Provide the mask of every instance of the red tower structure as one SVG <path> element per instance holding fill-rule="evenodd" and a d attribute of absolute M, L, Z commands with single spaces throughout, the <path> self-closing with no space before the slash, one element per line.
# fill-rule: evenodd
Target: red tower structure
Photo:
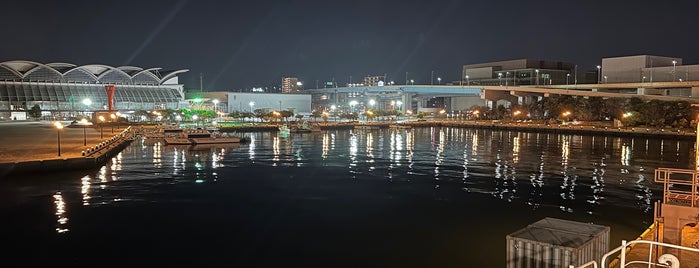
<path fill-rule="evenodd" d="M 113 99 L 114 93 L 116 89 L 115 85 L 105 85 L 105 90 L 107 94 L 108 100 L 108 110 L 111 111 L 113 110 Z"/>

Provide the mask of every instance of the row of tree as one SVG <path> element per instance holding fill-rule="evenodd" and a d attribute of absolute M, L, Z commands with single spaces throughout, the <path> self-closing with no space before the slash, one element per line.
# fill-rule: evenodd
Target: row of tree
<path fill-rule="evenodd" d="M 625 126 L 642 126 L 688 128 L 696 126 L 699 108 L 686 101 L 665 101 L 655 100 L 645 101 L 639 98 L 608 98 L 594 97 L 552 96 L 530 104 L 520 105 L 514 105 L 509 108 L 499 106 L 491 110 L 486 107 L 473 107 L 470 111 L 479 110 L 478 119 L 496 119 L 500 120 L 507 119 L 519 120 L 523 119 L 542 120 L 556 120 L 605 121 L 617 119 L 623 122 Z"/>

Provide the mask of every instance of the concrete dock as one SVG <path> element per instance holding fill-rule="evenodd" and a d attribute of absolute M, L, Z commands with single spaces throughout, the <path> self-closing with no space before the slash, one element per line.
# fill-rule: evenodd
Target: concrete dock
<path fill-rule="evenodd" d="M 0 143 L 0 178 L 12 174 L 17 174 L 37 172 L 45 172 L 62 170 L 85 169 L 98 166 L 107 161 L 109 156 L 121 149 L 130 142 L 125 126 L 73 126 L 67 125 L 59 130 L 50 121 L 11 121 L 0 123 L 0 133 L 2 133 L 2 143 Z"/>

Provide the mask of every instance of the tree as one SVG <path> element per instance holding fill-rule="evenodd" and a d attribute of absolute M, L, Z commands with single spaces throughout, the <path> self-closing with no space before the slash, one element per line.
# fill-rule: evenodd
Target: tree
<path fill-rule="evenodd" d="M 314 120 L 315 122 L 319 116 L 320 118 L 322 114 L 320 111 L 314 110 L 311 115 L 312 118 L 313 116 Z"/>
<path fill-rule="evenodd" d="M 41 112 L 42 112 L 40 107 L 39 104 L 35 104 L 28 112 L 29 116 L 35 119 L 37 119 L 41 117 Z"/>

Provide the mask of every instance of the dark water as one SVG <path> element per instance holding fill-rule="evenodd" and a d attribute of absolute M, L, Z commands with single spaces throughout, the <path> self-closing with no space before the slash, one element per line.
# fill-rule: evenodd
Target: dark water
<path fill-rule="evenodd" d="M 338 131 L 277 137 L 275 133 L 250 133 L 251 144 L 196 147 L 167 146 L 156 142 L 136 141 L 100 170 L 87 172 L 50 174 L 26 178 L 8 178 L 0 182 L 0 236 L 8 249 L 3 251 L 3 262 L 18 262 L 25 265 L 255 267 L 502 267 L 505 263 L 505 236 L 547 216 L 611 226 L 612 248 L 623 239 L 633 239 L 652 223 L 653 204 L 663 190 L 651 181 L 656 167 L 689 168 L 693 166 L 694 143 L 685 141 L 546 134 L 443 128 L 421 128 L 412 130 Z"/>

